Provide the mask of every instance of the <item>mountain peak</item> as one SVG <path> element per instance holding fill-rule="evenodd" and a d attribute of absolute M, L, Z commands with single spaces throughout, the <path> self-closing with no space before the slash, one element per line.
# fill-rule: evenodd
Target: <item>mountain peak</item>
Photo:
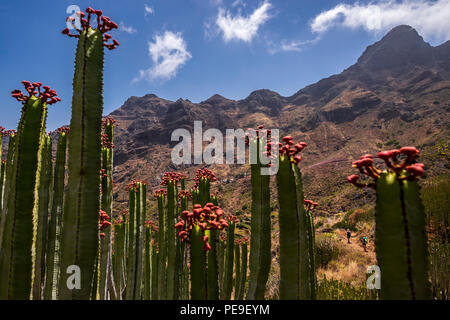
<path fill-rule="evenodd" d="M 365 51 L 358 60 L 358 65 L 366 69 L 372 70 L 389 69 L 395 70 L 412 64 L 417 65 L 425 65 L 429 64 L 430 52 L 432 48 L 429 44 L 425 42 L 415 29 L 407 25 L 401 25 L 394 28 L 390 31 L 379 41 L 367 47 Z"/>
<path fill-rule="evenodd" d="M 252 100 L 263 101 L 272 98 L 279 98 L 281 97 L 277 92 L 269 90 L 270 89 L 261 89 L 259 90 L 254 91 L 244 100 Z"/>
<path fill-rule="evenodd" d="M 230 100 L 218 94 L 215 94 L 206 100 L 201 102 L 201 103 L 216 104 L 221 104 L 219 103 L 230 101 Z"/>

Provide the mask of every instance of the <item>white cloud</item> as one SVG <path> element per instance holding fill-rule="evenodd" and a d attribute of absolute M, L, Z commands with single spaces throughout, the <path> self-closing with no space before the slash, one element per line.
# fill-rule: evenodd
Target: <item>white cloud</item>
<path fill-rule="evenodd" d="M 450 29 L 449 25 L 450 17 L 450 0 L 403 0 L 399 1 L 387 0 L 378 0 L 366 4 L 362 4 L 358 2 L 352 5 L 344 4 L 339 4 L 333 8 L 323 12 L 318 15 L 311 21 L 310 26 L 311 30 L 316 33 L 322 33 L 332 28 L 339 26 L 353 29 L 362 28 L 369 32 L 378 33 L 384 32 L 395 26 L 402 24 L 412 25 L 424 38 L 441 41 L 450 39 Z"/>
<path fill-rule="evenodd" d="M 185 64 L 188 60 L 192 58 L 190 52 L 188 52 L 186 43 L 182 37 L 181 33 L 174 33 L 170 31 L 167 31 L 163 34 L 154 36 L 154 42 L 148 42 L 148 48 L 149 54 L 153 62 L 153 66 L 148 69 L 139 71 L 139 76 L 132 81 L 135 82 L 145 79 L 150 81 L 158 79 L 163 80 L 169 80 L 175 76 L 179 68 Z"/>
<path fill-rule="evenodd" d="M 269 10 L 273 7 L 269 1 L 264 1 L 264 3 L 248 16 L 244 17 L 239 13 L 234 16 L 228 11 L 226 11 L 222 8 L 219 8 L 219 12 L 216 20 L 216 24 L 219 29 L 219 32 L 223 32 L 223 39 L 227 42 L 234 39 L 249 42 L 256 36 L 259 29 L 266 21 L 270 19 Z"/>
<path fill-rule="evenodd" d="M 121 21 L 119 24 L 119 31 L 121 31 L 131 34 L 133 34 L 137 32 L 137 30 L 130 26 L 126 26 L 124 23 L 124 22 Z"/>
<path fill-rule="evenodd" d="M 154 9 L 146 4 L 144 4 L 144 8 L 145 12 L 144 15 L 147 16 L 149 14 L 153 15 L 154 13 Z"/>
<path fill-rule="evenodd" d="M 243 0 L 236 0 L 232 3 L 232 7 L 235 7 L 240 5 L 244 7 L 247 5 L 245 4 L 247 3 L 243 2 Z"/>
<path fill-rule="evenodd" d="M 304 46 L 309 45 L 315 44 L 316 42 L 320 40 L 320 37 L 316 37 L 315 39 L 302 41 L 296 40 L 286 41 L 288 40 L 282 40 L 280 44 L 275 45 L 274 43 L 270 42 L 270 47 L 268 51 L 270 54 L 274 54 L 280 52 L 301 52 Z"/>

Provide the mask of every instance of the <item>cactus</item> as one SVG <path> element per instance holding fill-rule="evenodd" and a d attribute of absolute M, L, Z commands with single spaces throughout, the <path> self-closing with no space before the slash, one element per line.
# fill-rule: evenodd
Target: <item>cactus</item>
<path fill-rule="evenodd" d="M 162 189 L 155 191 L 154 196 L 158 202 L 158 212 L 159 224 L 158 243 L 159 247 L 158 258 L 158 299 L 164 300 L 166 299 L 167 277 L 166 269 L 167 257 L 166 227 L 167 226 L 165 214 L 165 200 L 167 196 L 167 191 Z"/>
<path fill-rule="evenodd" d="M 311 200 L 304 200 L 304 208 L 306 216 L 306 228 L 308 248 L 309 265 L 308 266 L 309 271 L 310 295 L 310 299 L 316 299 L 317 295 L 317 280 L 315 260 L 315 234 L 314 219 L 312 211 L 320 205 L 318 203 Z"/>
<path fill-rule="evenodd" d="M 230 300 L 233 288 L 233 277 L 234 255 L 234 245 L 235 247 L 234 238 L 235 226 L 237 222 L 237 218 L 231 215 L 228 219 L 228 226 L 226 244 L 226 251 L 225 264 L 224 275 L 223 294 L 222 298 L 225 300 Z"/>
<path fill-rule="evenodd" d="M 307 145 L 304 141 L 294 145 L 291 135 L 282 138 L 284 145 L 280 145 L 279 170 L 277 175 L 278 195 L 280 210 L 279 214 L 280 236 L 280 299 L 315 299 L 315 270 L 313 256 L 311 249 L 313 246 L 313 240 L 310 217 L 306 212 L 304 206 L 304 202 L 301 173 L 298 164 L 301 160 L 301 156 L 297 154 L 302 151 Z"/>
<path fill-rule="evenodd" d="M 198 224 L 194 224 L 191 232 L 190 239 L 191 240 L 190 247 L 190 263 L 191 285 L 191 300 L 204 300 L 207 298 L 206 285 L 205 276 L 206 278 L 206 256 L 204 248 L 203 249 L 205 237 L 203 232 Z"/>
<path fill-rule="evenodd" d="M 65 174 L 66 152 L 68 128 L 62 127 L 58 129 L 58 139 L 56 156 L 53 179 L 53 192 L 51 212 L 48 224 L 47 242 L 46 273 L 46 281 L 44 293 L 44 299 L 48 300 L 52 299 L 57 300 L 57 287 L 59 275 L 59 261 L 60 257 L 59 246 L 63 206 L 64 184 Z"/>
<path fill-rule="evenodd" d="M 247 295 L 247 299 L 253 300 L 256 299 L 264 299 L 265 289 L 269 274 L 271 263 L 271 239 L 270 204 L 270 175 L 261 175 L 261 169 L 267 165 L 261 164 L 261 153 L 266 142 L 261 135 L 266 132 L 269 137 L 269 132 L 260 126 L 256 132 L 256 136 L 251 136 L 245 142 L 256 151 L 256 161 L 252 160 L 251 169 L 252 199 L 251 231 L 250 252 L 250 272 L 249 285 Z M 251 151 L 250 155 L 254 154 Z"/>
<path fill-rule="evenodd" d="M 15 148 L 16 134 L 16 130 L 8 130 L 3 133 L 5 136 L 9 136 L 8 149 L 8 153 L 6 163 L 4 183 L 3 202 L 1 209 L 0 232 L 0 249 L 1 251 L 3 236 L 4 232 L 7 218 L 6 212 L 6 208 L 8 199 L 9 192 L 14 184 L 14 182 L 12 178 L 14 166 L 13 167 L 14 161 Z"/>
<path fill-rule="evenodd" d="M 4 187 L 6 180 L 6 168 L 7 164 L 6 160 L 1 160 L 0 163 L 0 213 L 1 211 L 1 210 L 3 202 Z M 0 220 L 1 222 L 2 217 L 1 213 L 0 216 Z"/>
<path fill-rule="evenodd" d="M 114 280 L 117 294 L 116 297 L 117 301 L 122 299 L 125 287 L 125 231 L 126 227 L 125 222 L 125 215 L 120 219 L 114 220 L 114 231 L 113 248 L 113 260 Z"/>
<path fill-rule="evenodd" d="M 125 298 L 129 300 L 141 299 L 143 264 L 143 254 L 144 220 L 146 213 L 146 202 L 145 204 L 147 186 L 146 182 L 136 181 L 128 185 L 129 195 L 129 222 L 127 246 L 128 257 L 127 258 L 127 281 Z"/>
<path fill-rule="evenodd" d="M 167 279 L 166 277 L 167 285 L 166 298 L 170 300 L 179 298 L 179 278 L 178 276 L 180 259 L 176 259 L 177 248 L 176 247 L 176 242 L 175 229 L 171 227 L 175 224 L 175 220 L 177 203 L 177 183 L 184 177 L 176 172 L 166 172 L 162 178 L 162 185 L 167 186 L 167 232 L 166 236 L 167 254 Z"/>
<path fill-rule="evenodd" d="M 206 252 L 210 253 L 212 249 L 210 242 L 211 231 L 219 231 L 228 227 L 228 223 L 222 218 L 224 212 L 220 207 L 216 206 L 212 203 L 208 203 L 203 207 L 199 204 L 194 205 L 194 210 L 191 212 L 186 210 L 182 212 L 182 216 L 175 226 L 180 241 L 190 243 L 190 264 L 191 286 L 191 299 L 197 300 L 199 299 L 203 300 L 209 297 L 208 292 L 209 288 L 207 266 L 208 262 Z M 217 282 L 217 275 L 215 279 Z"/>
<path fill-rule="evenodd" d="M 238 239 L 239 240 L 235 240 L 234 253 L 234 300 L 238 300 L 237 299 L 239 292 L 241 277 L 241 253 L 240 240 Z"/>
<path fill-rule="evenodd" d="M 146 221 L 145 226 L 145 250 L 144 265 L 144 269 L 143 300 L 150 300 L 151 296 L 152 282 L 152 268 L 153 246 L 151 245 L 152 241 L 152 221 Z"/>
<path fill-rule="evenodd" d="M 99 235 L 97 214 L 100 208 L 100 179 L 99 174 L 101 167 L 101 143 L 100 139 L 102 122 L 103 100 L 102 94 L 103 83 L 104 46 L 112 50 L 119 44 L 115 40 L 110 45 L 106 42 L 112 37 L 106 32 L 119 27 L 108 18 L 103 16 L 101 11 L 87 8 L 87 19 L 82 11 L 77 14 L 81 17 L 81 29 L 74 27 L 79 34 L 71 34 L 69 29 L 64 29 L 62 33 L 70 37 L 78 38 L 78 43 L 75 60 L 75 70 L 73 84 L 72 115 L 70 126 L 71 132 L 68 143 L 69 160 L 68 165 L 69 176 L 64 208 L 61 247 L 61 280 L 59 284 L 59 293 L 61 299 L 89 299 L 92 291 L 96 259 L 98 254 L 98 239 Z M 69 265 L 77 265 L 81 271 L 81 288 L 72 290 L 67 287 L 66 283 L 69 276 L 66 272 Z M 97 28 L 93 29 L 90 24 L 92 15 L 97 15 Z"/>
<path fill-rule="evenodd" d="M 247 238 L 243 238 L 240 243 L 241 247 L 241 255 L 242 259 L 241 264 L 241 277 L 239 283 L 239 287 L 237 297 L 234 299 L 241 300 L 244 298 L 245 289 L 245 285 L 247 280 L 248 262 L 248 240 Z"/>
<path fill-rule="evenodd" d="M 0 299 L 28 299 L 33 296 L 31 291 L 36 266 L 34 259 L 36 255 L 37 224 L 38 205 L 36 197 L 39 185 L 42 164 L 41 159 L 44 146 L 45 129 L 47 113 L 47 105 L 59 102 L 56 92 L 47 86 L 43 87 L 41 83 L 31 83 L 27 81 L 22 81 L 29 96 L 25 96 L 20 90 L 14 90 L 11 95 L 23 104 L 21 117 L 14 146 L 14 156 L 11 177 L 12 181 L 9 187 L 10 191 L 8 197 L 6 207 L 4 211 L 5 227 L 2 237 L 0 264 L 0 269 L 3 279 L 0 284 Z M 41 87 L 45 90 L 41 92 Z"/>
<path fill-rule="evenodd" d="M 3 160 L 2 155 L 4 131 L 5 127 L 0 126 L 0 213 L 1 213 L 2 208 L 4 188 L 3 188 L 5 181 L 6 161 L 7 160 Z M 2 214 L 0 214 L 0 220 L 0 222 L 2 218 Z"/>
<path fill-rule="evenodd" d="M 152 268 L 151 281 L 151 299 L 153 300 L 157 300 L 159 296 L 158 295 L 158 284 L 159 280 L 158 269 L 159 265 L 158 264 L 159 260 L 158 256 L 159 254 L 158 249 L 154 241 L 152 244 L 152 257 L 151 261 L 152 265 L 151 270 Z"/>
<path fill-rule="evenodd" d="M 353 167 L 357 168 L 362 174 L 372 178 L 375 182 L 359 182 L 360 175 L 351 175 L 346 180 L 358 187 L 370 187 L 375 188 L 377 196 L 376 207 L 376 225 L 375 240 L 377 260 L 381 271 L 381 299 L 431 299 L 430 285 L 428 277 L 428 264 L 427 241 L 425 234 L 425 221 L 424 208 L 420 196 L 420 188 L 416 179 L 424 173 L 424 165 L 416 162 L 420 152 L 414 147 L 404 147 L 398 150 L 383 151 L 377 154 L 377 158 L 383 159 L 387 167 L 384 171 L 375 167 L 373 156 L 369 154 L 361 156 L 359 160 L 353 162 Z"/>
<path fill-rule="evenodd" d="M 224 273 L 225 253 L 225 245 L 226 247 L 225 240 L 225 236 L 221 235 L 219 238 L 217 245 L 217 251 L 218 271 L 219 292 L 219 298 L 223 300 L 223 289 Z"/>
<path fill-rule="evenodd" d="M 45 284 L 46 264 L 47 235 L 48 229 L 48 221 L 52 186 L 51 182 L 52 178 L 52 141 L 50 135 L 44 137 L 44 144 L 42 152 L 41 167 L 39 186 L 37 203 L 38 201 L 38 209 L 35 250 L 35 268 L 33 288 L 33 299 L 40 300 L 43 298 L 43 288 Z"/>
<path fill-rule="evenodd" d="M 104 133 L 102 133 L 102 158 L 101 181 L 101 208 L 108 216 L 112 216 L 113 200 L 113 167 L 114 133 L 115 119 L 108 117 L 102 120 L 102 126 Z M 110 268 L 112 256 L 112 233 L 111 228 L 106 228 L 104 231 L 105 236 L 100 239 L 99 246 L 99 259 L 98 292 L 97 294 L 101 300 L 106 299 L 108 290 L 111 286 L 112 275 L 110 273 L 111 268 Z"/>

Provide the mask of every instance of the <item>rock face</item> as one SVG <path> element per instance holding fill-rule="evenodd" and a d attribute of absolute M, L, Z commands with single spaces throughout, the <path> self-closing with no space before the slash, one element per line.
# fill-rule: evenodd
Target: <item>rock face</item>
<path fill-rule="evenodd" d="M 282 97 L 278 93 L 265 89 L 252 92 L 246 99 L 236 101 L 217 95 L 199 103 L 181 99 L 174 102 L 149 94 L 143 97 L 131 97 L 118 109 L 110 114 L 118 121 L 115 158 L 116 179 L 119 183 L 119 189 L 133 178 L 142 178 L 156 186 L 160 175 L 167 170 L 179 170 L 192 174 L 198 166 L 187 167 L 175 167 L 170 160 L 171 138 L 174 129 L 183 128 L 192 132 L 194 120 L 203 121 L 203 130 L 216 127 L 220 130 L 253 127 L 263 125 L 269 128 L 280 128 L 280 134 L 290 134 L 309 143 L 303 158 L 308 197 L 316 198 L 328 195 L 337 187 L 345 183 L 345 176 L 351 169 L 349 163 L 355 157 L 366 152 L 376 152 L 393 144 L 392 139 L 401 145 L 430 146 L 439 139 L 448 140 L 450 88 L 450 41 L 436 47 L 431 46 L 411 27 L 402 25 L 394 28 L 379 41 L 368 47 L 355 64 L 342 72 L 306 87 L 289 97 Z M 217 166 L 219 180 L 244 176 L 248 178 L 248 166 L 238 166 L 223 168 Z M 236 178 L 224 187 L 238 190 L 248 183 Z M 224 199 L 224 206 L 231 210 L 238 210 L 236 201 Z M 326 163 L 331 159 L 347 160 L 341 166 L 337 160 L 330 165 L 309 167 L 316 163 Z M 336 208 L 336 202 L 331 201 L 324 205 Z M 340 199 L 342 209 L 349 204 Z"/>

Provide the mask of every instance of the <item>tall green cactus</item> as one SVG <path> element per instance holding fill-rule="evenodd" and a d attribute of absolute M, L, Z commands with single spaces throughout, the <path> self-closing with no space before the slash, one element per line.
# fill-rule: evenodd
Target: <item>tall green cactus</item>
<path fill-rule="evenodd" d="M 207 298 L 206 275 L 206 254 L 203 247 L 204 242 L 203 241 L 204 233 L 198 224 L 194 224 L 191 235 L 190 254 L 190 264 L 191 286 L 191 300 L 204 300 Z"/>
<path fill-rule="evenodd" d="M 152 271 L 151 278 L 151 299 L 154 300 L 158 300 L 158 286 L 159 282 L 158 267 L 159 267 L 158 262 L 158 256 L 159 254 L 158 249 L 154 241 L 152 244 L 152 256 L 151 260 L 152 268 L 151 266 Z"/>
<path fill-rule="evenodd" d="M 170 179 L 167 184 L 167 198 L 168 202 L 167 209 L 167 236 L 166 240 L 167 246 L 167 294 L 166 298 L 170 300 L 174 299 L 178 299 L 179 292 L 177 286 L 178 276 L 177 278 L 178 268 L 176 262 L 176 252 L 176 241 L 175 230 L 173 226 L 175 223 L 175 213 L 177 202 L 177 189 L 176 184 L 178 180 Z"/>
<path fill-rule="evenodd" d="M 48 224 L 46 268 L 46 281 L 44 293 L 44 298 L 47 300 L 57 300 L 57 287 L 59 276 L 59 269 L 60 253 L 59 249 L 60 245 L 60 237 L 62 218 L 63 204 L 64 186 L 65 172 L 67 141 L 68 128 L 62 128 L 64 127 L 58 129 L 58 139 L 54 171 L 53 180 L 53 192 L 51 212 Z"/>
<path fill-rule="evenodd" d="M 126 299 L 129 300 L 141 299 L 142 289 L 143 259 L 143 247 L 144 227 L 146 208 L 145 200 L 146 198 L 146 183 L 138 181 L 129 185 L 129 228 L 127 246 L 128 246 L 127 269 Z"/>
<path fill-rule="evenodd" d="M 14 156 L 15 152 L 16 130 L 10 130 L 4 133 L 9 136 L 8 149 L 7 159 L 6 161 L 4 189 L 3 196 L 3 203 L 1 208 L 1 213 L 2 217 L 0 221 L 0 251 L 2 247 L 3 234 L 5 230 L 7 217 L 7 211 L 8 199 L 9 192 L 12 188 L 15 182 L 12 178 L 14 169 Z"/>
<path fill-rule="evenodd" d="M 228 222 L 228 226 L 226 244 L 226 249 L 225 266 L 224 275 L 223 294 L 222 298 L 225 300 L 230 300 L 233 288 L 233 275 L 234 257 L 235 251 L 234 253 L 234 249 L 235 243 L 234 242 L 235 222 L 231 218 Z"/>
<path fill-rule="evenodd" d="M 165 213 L 165 200 L 167 193 L 165 190 L 159 190 L 155 193 L 158 203 L 158 212 L 159 224 L 158 243 L 159 247 L 158 258 L 158 299 L 165 300 L 167 297 L 166 293 L 167 283 L 167 271 L 166 273 L 167 254 L 166 227 L 167 225 Z"/>
<path fill-rule="evenodd" d="M 3 160 L 2 152 L 3 150 L 3 146 L 4 128 L 0 126 L 0 222 L 2 218 L 2 213 L 1 215 L 2 209 L 3 198 L 5 178 L 6 164 L 6 160 Z"/>
<path fill-rule="evenodd" d="M 7 164 L 6 160 L 1 160 L 0 163 L 0 213 L 1 211 L 2 205 L 3 203 L 4 187 L 6 180 L 6 168 Z M 1 222 L 2 217 L 1 213 L 0 216 L 0 220 Z"/>
<path fill-rule="evenodd" d="M 32 284 L 34 280 L 36 251 L 38 203 L 36 198 L 39 187 L 42 163 L 41 159 L 44 146 L 45 129 L 47 113 L 47 104 L 54 103 L 61 99 L 56 98 L 56 92 L 45 86 L 45 92 L 41 92 L 41 83 L 22 82 L 30 96 L 25 96 L 19 89 L 12 92 L 12 96 L 23 103 L 22 113 L 17 132 L 16 140 L 14 146 L 14 155 L 9 196 L 7 200 L 6 210 L 4 210 L 5 227 L 2 238 L 0 261 L 0 271 L 3 279 L 0 283 L 0 299 L 27 299 L 32 298 Z"/>
<path fill-rule="evenodd" d="M 286 144 L 280 148 L 279 167 L 277 177 L 278 195 L 280 210 L 279 214 L 280 236 L 280 299 L 315 299 L 315 276 L 314 258 L 311 252 L 313 238 L 311 234 L 310 219 L 304 208 L 304 200 L 301 174 L 298 164 L 302 158 L 298 154 L 307 145 L 304 142 L 294 145 L 291 136 L 287 136 L 282 139 Z"/>
<path fill-rule="evenodd" d="M 261 169 L 268 166 L 261 164 L 260 156 L 267 141 L 259 137 L 260 131 L 256 131 L 256 137 L 250 138 L 249 142 L 251 151 L 250 155 L 257 158 L 251 159 L 252 208 L 251 222 L 250 261 L 250 271 L 249 286 L 247 294 L 247 299 L 264 299 L 266 285 L 270 271 L 271 261 L 271 232 L 270 209 L 270 175 L 261 175 Z"/>
<path fill-rule="evenodd" d="M 114 221 L 114 230 L 113 247 L 114 245 L 113 254 L 113 265 L 114 279 L 117 296 L 116 297 L 117 300 L 121 300 L 123 296 L 125 288 L 125 227 L 126 229 L 125 221 L 125 217 Z"/>
<path fill-rule="evenodd" d="M 152 241 L 152 225 L 150 222 L 146 222 L 145 229 L 145 242 L 144 273 L 143 296 L 143 300 L 151 300 L 152 280 L 152 268 L 153 246 L 151 245 Z"/>
<path fill-rule="evenodd" d="M 98 214 L 100 207 L 100 179 L 99 174 L 101 167 L 101 141 L 100 141 L 103 105 L 103 80 L 104 46 L 113 49 L 114 45 L 107 45 L 104 33 L 118 26 L 108 19 L 100 19 L 102 12 L 88 8 L 86 11 L 88 15 L 86 20 L 82 20 L 81 30 L 75 35 L 71 35 L 69 29 L 64 29 L 62 33 L 78 39 L 75 61 L 75 70 L 73 84 L 72 115 L 70 126 L 71 132 L 68 143 L 69 160 L 68 165 L 69 174 L 67 191 L 65 197 L 61 246 L 61 280 L 59 284 L 59 293 L 61 299 L 90 299 L 92 290 L 98 250 L 99 231 L 98 226 Z M 79 288 L 68 288 L 67 281 L 72 274 L 67 273 L 68 267 L 74 265 L 79 267 L 81 279 Z M 90 25 L 90 19 L 93 14 L 97 15 L 101 24 L 94 30 Z"/>
<path fill-rule="evenodd" d="M 238 239 L 235 244 L 234 251 L 234 279 L 234 300 L 238 300 L 237 299 L 239 292 L 241 277 L 241 251 L 240 242 Z"/>
<path fill-rule="evenodd" d="M 239 282 L 239 287 L 237 296 L 236 300 L 242 300 L 244 297 L 245 289 L 245 285 L 247 280 L 248 264 L 248 248 L 247 239 L 243 239 L 241 243 L 241 255 L 242 259 L 241 266 L 241 278 Z"/>
<path fill-rule="evenodd" d="M 375 238 L 377 260 L 381 271 L 381 299 L 431 299 L 430 285 L 428 277 L 428 262 L 427 241 L 425 233 L 425 219 L 424 208 L 420 196 L 420 188 L 416 178 L 424 174 L 424 165 L 416 162 L 420 152 L 414 147 L 404 147 L 399 150 L 384 151 L 377 154 L 377 157 L 385 161 L 387 169 L 382 171 L 374 166 L 372 155 L 365 155 L 353 163 L 353 167 L 358 168 L 361 173 L 374 179 L 376 183 L 358 183 L 359 175 L 351 175 L 346 179 L 351 183 L 359 187 L 375 187 L 377 196 L 376 207 L 376 227 Z"/>
<path fill-rule="evenodd" d="M 33 299 L 40 300 L 43 298 L 43 288 L 45 284 L 46 264 L 47 235 L 48 229 L 48 222 L 52 184 L 52 141 L 50 134 L 44 138 L 41 162 L 41 169 L 37 203 L 38 209 L 36 234 L 35 253 L 35 268 L 33 288 Z"/>
<path fill-rule="evenodd" d="M 102 124 L 104 132 L 102 135 L 102 158 L 101 181 L 101 208 L 108 216 L 112 217 L 113 203 L 113 171 L 114 129 L 115 119 L 108 117 L 104 119 Z M 112 237 L 113 233 L 112 228 L 106 228 L 103 233 L 105 234 L 100 238 L 99 247 L 99 251 L 100 255 L 99 260 L 99 272 L 98 295 L 101 300 L 105 300 L 112 282 L 111 268 L 112 252 Z"/>

